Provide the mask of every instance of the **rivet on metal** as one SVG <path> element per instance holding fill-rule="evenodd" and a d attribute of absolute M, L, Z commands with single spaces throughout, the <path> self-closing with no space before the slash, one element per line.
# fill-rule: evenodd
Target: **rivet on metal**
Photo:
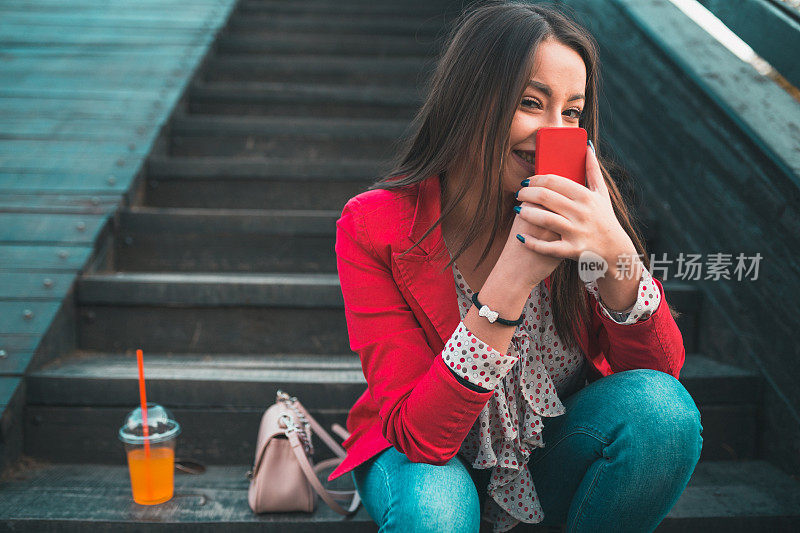
<path fill-rule="evenodd" d="M 107 178 L 107 183 L 110 185 L 114 185 L 116 184 L 116 180 L 115 176 L 112 175 Z"/>
<path fill-rule="evenodd" d="M 86 224 L 83 222 L 79 222 L 76 226 L 76 227 L 78 230 L 79 231 L 85 231 L 86 227 Z"/>
<path fill-rule="evenodd" d="M 59 258 L 63 259 L 67 259 L 69 257 L 69 253 L 65 250 L 60 250 L 58 253 Z"/>
<path fill-rule="evenodd" d="M 23 311 L 23 316 L 25 320 L 30 320 L 35 317 L 33 311 L 27 309 Z"/>
<path fill-rule="evenodd" d="M 100 199 L 99 198 L 95 196 L 90 199 L 91 204 L 95 206 L 99 205 L 100 201 Z"/>
<path fill-rule="evenodd" d="M 54 284 L 53 280 L 49 278 L 45 278 L 47 279 L 44 279 L 43 284 L 45 288 L 52 288 Z"/>
<path fill-rule="evenodd" d="M 7 352 L 5 350 L 1 350 L 0 348 L 0 359 L 6 359 L 8 356 Z"/>
<path fill-rule="evenodd" d="M 121 167 L 125 165 L 125 160 L 122 158 L 118 158 L 115 165 Z"/>

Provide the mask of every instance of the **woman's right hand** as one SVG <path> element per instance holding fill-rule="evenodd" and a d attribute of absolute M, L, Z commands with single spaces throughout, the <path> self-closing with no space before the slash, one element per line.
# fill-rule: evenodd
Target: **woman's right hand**
<path fill-rule="evenodd" d="M 550 242 L 560 240 L 561 236 L 557 233 L 530 223 L 517 214 L 514 220 L 505 246 L 502 255 L 501 260 L 514 266 L 514 270 L 532 287 L 536 285 L 550 275 L 555 268 L 560 264 L 563 258 L 547 256 L 534 251 L 527 243 L 523 243 L 516 238 L 516 234 L 530 235 L 538 239 Z M 523 201 L 520 206 L 534 207 L 540 209 L 547 209 L 540 205 Z"/>

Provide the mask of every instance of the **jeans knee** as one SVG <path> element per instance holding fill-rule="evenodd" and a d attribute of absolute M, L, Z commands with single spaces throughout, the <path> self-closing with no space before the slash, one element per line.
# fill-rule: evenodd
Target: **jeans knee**
<path fill-rule="evenodd" d="M 637 388 L 639 392 L 636 396 L 636 407 L 635 412 L 639 414 L 633 422 L 635 431 L 648 446 L 663 447 L 673 459 L 678 459 L 682 453 L 689 461 L 697 462 L 702 446 L 702 430 L 701 415 L 695 402 L 683 384 L 672 375 L 652 369 L 640 369 L 632 371 L 641 382 Z"/>
<path fill-rule="evenodd" d="M 478 533 L 480 526 L 480 505 L 477 488 L 466 467 L 460 461 L 458 457 L 454 457 L 445 465 L 440 466 L 421 463 L 411 463 L 404 459 L 400 458 L 400 467 L 392 478 L 393 483 L 388 493 L 388 500 L 380 532 L 401 531 L 432 533 L 458 531 L 468 533 Z"/>
<path fill-rule="evenodd" d="M 414 487 L 398 488 L 398 490 L 413 490 L 413 497 L 402 499 L 400 504 L 390 508 L 387 518 L 387 522 L 401 527 L 402 531 L 434 533 L 441 532 L 453 532 L 478 533 L 480 526 L 480 508 L 477 490 L 470 476 L 465 472 L 456 472 L 444 479 L 440 476 L 422 477 Z M 387 526 L 386 531 L 395 531 Z"/>

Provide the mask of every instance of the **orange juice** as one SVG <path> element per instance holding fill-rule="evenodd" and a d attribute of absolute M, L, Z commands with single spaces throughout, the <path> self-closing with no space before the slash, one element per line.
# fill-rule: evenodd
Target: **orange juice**
<path fill-rule="evenodd" d="M 132 488 L 133 498 L 136 503 L 144 505 L 151 505 L 166 502 L 172 498 L 174 486 L 174 452 L 172 447 L 155 447 L 151 444 L 148 458 L 144 447 L 128 450 L 127 455 Z"/>

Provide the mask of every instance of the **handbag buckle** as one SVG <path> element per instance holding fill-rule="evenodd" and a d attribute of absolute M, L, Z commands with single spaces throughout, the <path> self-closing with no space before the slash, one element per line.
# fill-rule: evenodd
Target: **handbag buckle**
<path fill-rule="evenodd" d="M 280 416 L 279 420 L 284 422 L 285 432 L 286 433 L 296 432 L 298 429 L 293 420 L 291 416 L 284 414 Z"/>

